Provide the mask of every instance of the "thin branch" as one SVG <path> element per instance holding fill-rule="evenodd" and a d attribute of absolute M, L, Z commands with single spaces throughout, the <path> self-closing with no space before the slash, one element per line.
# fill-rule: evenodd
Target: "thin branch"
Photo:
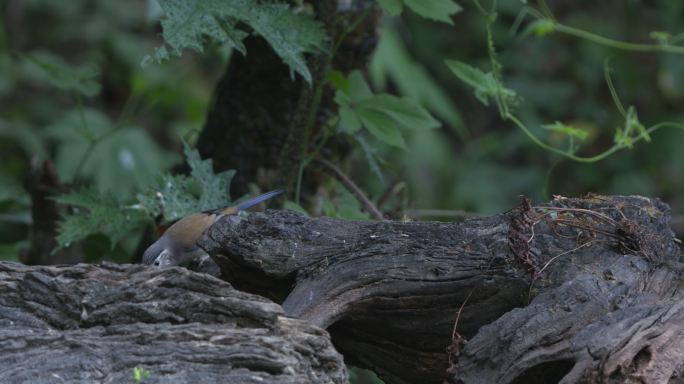
<path fill-rule="evenodd" d="M 449 218 L 457 218 L 455 219 L 464 218 L 462 219 L 469 218 L 485 216 L 483 214 L 474 212 L 470 212 L 462 210 L 434 209 L 409 209 L 404 211 L 404 216 L 412 218 L 438 217 Z"/>
<path fill-rule="evenodd" d="M 380 211 L 356 184 L 334 164 L 322 158 L 318 157 L 315 161 L 327 168 L 333 176 L 359 201 L 367 212 L 376 220 L 385 220 L 383 215 Z"/>
<path fill-rule="evenodd" d="M 404 187 L 404 182 L 399 179 L 395 179 L 389 186 L 377 201 L 377 207 L 381 208 L 384 204 L 402 188 Z"/>

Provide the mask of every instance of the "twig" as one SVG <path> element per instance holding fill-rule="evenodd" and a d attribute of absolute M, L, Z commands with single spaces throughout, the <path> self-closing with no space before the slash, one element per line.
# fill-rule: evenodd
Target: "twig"
<path fill-rule="evenodd" d="M 355 183 L 334 164 L 319 157 L 314 160 L 327 168 L 332 174 L 362 205 L 367 212 L 376 220 L 384 220 L 384 216 L 372 202 Z"/>
<path fill-rule="evenodd" d="M 395 179 L 389 186 L 377 201 L 377 207 L 381 208 L 384 204 L 404 186 L 404 182 L 399 179 Z"/>
<path fill-rule="evenodd" d="M 464 307 L 470 298 L 475 289 L 474 286 L 470 291 L 465 299 L 462 303 L 457 313 L 457 315 L 455 319 L 454 326 L 452 332 L 452 339 L 453 341 L 455 337 L 457 332 L 456 333 L 457 328 L 460 318 L 460 316 Z"/>
<path fill-rule="evenodd" d="M 594 240 L 591 240 L 574 248 L 566 251 L 562 252 L 548 260 L 542 268 L 538 271 L 538 275 L 542 275 L 540 274 L 554 261 L 558 258 L 562 256 L 576 251 L 581 249 L 582 248 L 586 247 L 595 242 Z"/>
<path fill-rule="evenodd" d="M 538 207 L 538 208 L 548 210 L 564 212 L 574 212 L 583 213 L 595 216 L 612 225 L 617 227 L 618 223 L 608 216 L 592 210 L 580 208 L 556 207 L 548 206 Z"/>
<path fill-rule="evenodd" d="M 459 218 L 469 218 L 485 216 L 483 214 L 461 210 L 432 209 L 410 209 L 403 212 L 405 216 L 414 218 L 431 217 Z"/>

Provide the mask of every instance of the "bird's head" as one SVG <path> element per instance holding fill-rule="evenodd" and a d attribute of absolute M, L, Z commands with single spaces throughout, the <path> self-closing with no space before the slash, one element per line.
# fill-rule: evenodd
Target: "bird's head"
<path fill-rule="evenodd" d="M 172 254 L 171 250 L 163 239 L 162 237 L 154 243 L 147 248 L 143 255 L 143 264 L 163 267 L 166 266 L 173 265 L 172 258 Z"/>

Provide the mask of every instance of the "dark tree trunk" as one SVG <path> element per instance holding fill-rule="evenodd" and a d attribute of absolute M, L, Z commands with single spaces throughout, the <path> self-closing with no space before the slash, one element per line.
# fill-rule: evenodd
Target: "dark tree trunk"
<path fill-rule="evenodd" d="M 250 183 L 256 183 L 267 188 L 285 188 L 291 193 L 299 171 L 300 163 L 309 148 L 311 137 L 336 109 L 331 87 L 325 87 L 327 70 L 334 69 L 346 72 L 356 69 L 365 70 L 377 42 L 377 31 L 382 13 L 378 8 L 358 26 L 354 32 L 346 36 L 331 65 L 329 61 L 334 42 L 339 39 L 342 29 L 352 23 L 369 7 L 375 7 L 374 1 L 364 0 L 345 6 L 336 0 L 315 1 L 316 17 L 325 26 L 330 37 L 327 52 L 310 56 L 308 60 L 313 79 L 312 85 L 304 82 L 299 75 L 295 76 L 261 37 L 250 37 L 245 42 L 248 55 L 234 54 L 223 76 L 216 87 L 206 121 L 196 145 L 203 158 L 212 158 L 217 170 L 233 169 L 237 171 L 235 178 L 231 185 L 231 196 L 236 198 L 247 192 Z M 328 146 L 328 157 L 334 157 L 346 152 L 345 147 Z"/>
<path fill-rule="evenodd" d="M 54 196 L 67 191 L 67 187 L 60 183 L 54 166 L 50 161 L 39 162 L 32 160 L 31 169 L 25 180 L 24 185 L 31 198 L 31 213 L 32 225 L 30 231 L 30 249 L 20 253 L 20 261 L 26 264 L 35 265 L 73 264 L 83 261 L 82 249 L 79 244 L 75 244 L 70 247 L 54 251 L 57 247 L 58 222 L 62 213 L 57 203 L 53 200 Z"/>
<path fill-rule="evenodd" d="M 288 210 L 252 214 L 248 218 L 226 217 L 207 232 L 200 245 L 212 255 L 227 279 L 237 287 L 281 301 L 285 312 L 329 329 L 335 344 L 348 361 L 375 370 L 388 383 L 438 383 L 444 381 L 470 383 L 681 382 L 680 373 L 684 359 L 684 301 L 678 288 L 681 282 L 680 251 L 668 226 L 669 208 L 657 200 L 635 197 L 590 196 L 584 199 L 559 199 L 543 206 L 532 207 L 527 200 L 509 213 L 452 224 L 407 222 L 355 222 L 322 218 L 314 220 Z"/>
<path fill-rule="evenodd" d="M 306 322 L 285 316 L 280 306 L 263 298 L 235 290 L 228 284 L 212 277 L 178 268 L 160 270 L 138 265 L 85 265 L 50 267 L 28 267 L 13 263 L 0 263 L 0 383 L 132 383 L 134 368 L 142 368 L 150 375 L 142 383 L 346 383 L 346 370 L 341 357 L 334 349 L 326 332 Z"/>

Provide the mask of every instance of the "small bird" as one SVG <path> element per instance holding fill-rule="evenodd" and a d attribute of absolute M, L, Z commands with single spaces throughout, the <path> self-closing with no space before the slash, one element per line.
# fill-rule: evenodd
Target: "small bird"
<path fill-rule="evenodd" d="M 169 227 L 160 238 L 146 249 L 143 256 L 143 264 L 159 266 L 161 267 L 187 264 L 197 257 L 206 253 L 195 244 L 203 233 L 220 218 L 226 215 L 232 215 L 244 211 L 257 204 L 282 193 L 282 190 L 275 190 L 266 193 L 237 205 L 225 208 L 196 213 L 181 219 Z"/>

